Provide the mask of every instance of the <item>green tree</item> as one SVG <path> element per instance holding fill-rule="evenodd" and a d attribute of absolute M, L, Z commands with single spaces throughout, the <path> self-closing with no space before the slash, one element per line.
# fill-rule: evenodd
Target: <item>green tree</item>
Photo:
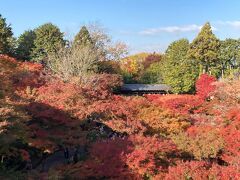
<path fill-rule="evenodd" d="M 162 63 L 158 62 L 154 62 L 156 63 L 152 63 L 147 69 L 145 69 L 141 77 L 140 82 L 146 84 L 151 84 L 162 83 L 162 74 L 161 74 L 163 66 L 162 67 Z"/>
<path fill-rule="evenodd" d="M 179 40 L 174 42 L 170 44 L 165 54 L 165 58 L 163 62 L 162 74 L 164 83 L 165 83 L 171 86 L 174 93 L 183 93 L 192 92 L 194 89 L 195 81 L 198 76 L 198 66 L 194 61 L 187 58 L 187 53 L 189 49 L 189 43 L 187 39 L 181 39 Z"/>
<path fill-rule="evenodd" d="M 14 39 L 13 40 L 13 35 L 11 26 L 6 23 L 6 19 L 2 17 L 1 13 L 0 16 L 0 54 L 11 54 L 12 52 L 12 43 Z"/>
<path fill-rule="evenodd" d="M 202 28 L 200 32 L 190 45 L 190 48 L 188 53 L 188 57 L 197 61 L 200 65 L 200 74 L 203 73 L 210 73 L 211 75 L 211 67 L 212 67 L 216 66 L 218 59 L 218 52 L 220 44 L 219 40 L 216 37 L 213 33 L 211 27 L 210 23 L 207 22 Z"/>
<path fill-rule="evenodd" d="M 221 75 L 223 79 L 226 70 L 231 71 L 231 70 L 239 67 L 240 59 L 239 55 L 240 49 L 240 44 L 239 40 L 231 39 L 227 39 L 225 40 L 220 42 L 219 61 L 220 59 L 221 67 Z"/>
<path fill-rule="evenodd" d="M 58 27 L 50 23 L 45 23 L 47 24 L 42 25 L 36 29 L 35 30 L 36 37 L 34 41 L 34 46 L 32 54 L 33 60 L 34 61 L 40 62 L 44 62 L 45 63 L 47 59 L 47 54 L 55 52 L 61 47 L 64 45 L 63 34 Z"/>
<path fill-rule="evenodd" d="M 34 47 L 34 42 L 36 38 L 36 35 L 34 31 L 33 30 L 30 30 L 26 31 L 22 34 L 20 36 L 17 41 L 17 46 L 16 53 L 18 58 L 24 60 L 30 60 L 31 58 L 31 54 Z"/>
<path fill-rule="evenodd" d="M 93 46 L 93 42 L 89 32 L 86 26 L 83 26 L 80 30 L 78 34 L 75 36 L 74 40 L 73 45 L 88 46 Z"/>

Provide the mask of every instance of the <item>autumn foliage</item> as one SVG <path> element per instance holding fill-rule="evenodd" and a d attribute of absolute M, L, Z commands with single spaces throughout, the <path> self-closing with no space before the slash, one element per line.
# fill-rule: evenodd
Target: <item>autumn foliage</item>
<path fill-rule="evenodd" d="M 210 76 L 206 74 L 202 74 L 198 80 L 197 80 L 196 84 L 196 88 L 197 94 L 200 98 L 205 99 L 209 97 L 210 93 L 214 91 L 215 89 L 215 85 L 213 84 L 216 80 L 216 78 L 212 76 Z"/>
<path fill-rule="evenodd" d="M 240 173 L 240 112 L 238 90 L 234 87 L 240 87 L 240 81 L 218 82 L 214 83 L 215 79 L 207 75 L 202 75 L 196 84 L 197 95 L 146 95 L 142 97 L 117 95 L 113 93 L 122 83 L 121 77 L 113 74 L 101 74 L 90 76 L 87 82 L 79 83 L 73 79 L 67 82 L 55 77 L 45 70 L 38 64 L 19 62 L 12 58 L 0 55 L 0 139 L 1 143 L 0 154 L 4 166 L 8 168 L 18 168 L 27 176 L 25 169 L 26 163 L 45 154 L 50 156 L 65 146 L 71 147 L 82 146 L 86 152 L 83 158 L 75 163 L 63 164 L 57 167 L 52 167 L 59 177 L 72 179 L 80 177 L 87 179 L 178 179 L 240 179 Z M 35 172 L 41 177 L 41 172 Z"/>

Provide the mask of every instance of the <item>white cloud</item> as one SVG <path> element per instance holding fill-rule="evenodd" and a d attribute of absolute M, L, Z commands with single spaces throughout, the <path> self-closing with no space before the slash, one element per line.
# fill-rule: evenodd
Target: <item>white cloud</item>
<path fill-rule="evenodd" d="M 237 21 L 219 21 L 218 24 L 226 26 L 228 26 L 240 29 L 240 21 L 239 21 L 235 20 Z"/>
<path fill-rule="evenodd" d="M 168 42 L 166 43 L 146 43 L 134 45 L 133 43 L 130 47 L 130 54 L 134 54 L 142 52 L 148 52 L 150 53 L 155 52 L 160 53 L 164 53 L 167 48 L 169 44 Z"/>
<path fill-rule="evenodd" d="M 194 24 L 190 24 L 192 25 L 178 26 L 171 26 L 155 28 L 146 29 L 140 32 L 139 33 L 139 34 L 144 35 L 154 35 L 159 34 L 164 32 L 167 33 L 178 33 L 189 32 L 193 32 L 200 31 L 202 27 L 202 26 Z M 214 27 L 211 28 L 215 31 L 218 30 Z"/>
<path fill-rule="evenodd" d="M 194 31 L 198 31 L 200 30 L 202 26 L 199 26 L 195 24 L 191 24 L 193 25 L 179 26 L 172 26 L 162 27 L 156 28 L 146 29 L 140 32 L 140 34 L 145 35 L 153 35 L 158 34 L 163 32 L 170 33 L 188 32 Z"/>

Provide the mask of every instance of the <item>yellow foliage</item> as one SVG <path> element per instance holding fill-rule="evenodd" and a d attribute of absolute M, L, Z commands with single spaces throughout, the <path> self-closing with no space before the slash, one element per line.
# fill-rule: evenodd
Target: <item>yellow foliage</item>
<path fill-rule="evenodd" d="M 173 135 L 172 138 L 173 142 L 178 146 L 178 148 L 193 155 L 197 160 L 200 160 L 210 158 L 216 158 L 221 150 L 224 148 L 224 141 L 223 139 L 216 130 L 212 130 L 208 131 L 202 131 L 198 133 L 198 134 L 194 136 L 190 136 L 185 133 L 181 132 L 177 135 Z"/>
<path fill-rule="evenodd" d="M 163 135 L 168 135 L 172 133 L 176 133 L 180 131 L 185 129 L 190 126 L 190 123 L 184 116 L 175 114 L 167 110 L 164 110 L 154 106 L 149 106 L 151 107 L 147 107 L 140 109 L 140 111 L 138 115 L 138 119 L 142 120 L 145 125 L 149 127 L 149 132 L 152 133 L 159 133 Z"/>
<path fill-rule="evenodd" d="M 146 53 L 142 52 L 144 53 L 140 53 L 133 55 L 131 55 L 126 58 L 123 59 L 129 59 L 136 60 L 140 62 L 145 60 L 145 58 L 151 54 L 147 53 Z"/>

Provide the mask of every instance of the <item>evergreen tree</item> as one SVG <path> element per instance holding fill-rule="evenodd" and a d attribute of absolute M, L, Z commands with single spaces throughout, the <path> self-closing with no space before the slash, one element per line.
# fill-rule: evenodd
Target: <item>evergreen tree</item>
<path fill-rule="evenodd" d="M 63 34 L 58 27 L 50 23 L 47 23 L 41 26 L 36 29 L 35 30 L 36 37 L 34 41 L 34 46 L 32 54 L 33 60 L 33 61 L 42 62 L 46 63 L 47 56 L 49 53 L 53 53 L 57 51 L 59 48 L 60 47 L 64 45 Z"/>
<path fill-rule="evenodd" d="M 200 32 L 190 45 L 190 49 L 188 53 L 188 57 L 197 61 L 200 65 L 200 74 L 203 73 L 210 73 L 211 75 L 211 67 L 213 67 L 217 65 L 218 63 L 218 52 L 220 44 L 219 40 L 216 37 L 212 32 L 210 23 L 207 22 L 202 28 Z"/>
<path fill-rule="evenodd" d="M 2 17 L 1 13 L 0 16 L 0 54 L 10 54 L 12 53 L 12 49 L 11 45 L 13 44 L 13 35 L 11 26 L 6 23 L 6 19 Z"/>
<path fill-rule="evenodd" d="M 20 36 L 17 41 L 18 47 L 17 45 L 16 53 L 18 58 L 24 60 L 30 60 L 31 57 L 30 56 L 34 47 L 34 40 L 36 39 L 36 35 L 34 31 L 33 30 L 29 30 L 27 31 L 26 31 L 22 34 Z"/>
<path fill-rule="evenodd" d="M 187 53 L 189 49 L 189 43 L 187 39 L 181 39 L 172 43 L 171 43 L 166 51 L 165 55 L 165 59 L 163 63 L 162 74 L 164 83 L 165 83 L 171 86 L 174 93 L 182 93 L 193 92 L 196 78 L 198 77 L 198 65 L 193 61 L 187 58 Z"/>
<path fill-rule="evenodd" d="M 238 57 L 240 50 L 240 44 L 239 40 L 231 39 L 227 39 L 225 40 L 220 42 L 219 61 L 220 59 L 221 65 L 221 75 L 223 79 L 226 70 L 229 70 L 234 69 L 239 67 L 240 62 L 239 55 Z"/>
<path fill-rule="evenodd" d="M 73 44 L 75 45 L 84 46 L 82 47 L 87 46 L 93 46 L 93 41 L 87 28 L 85 27 L 87 26 L 83 26 L 77 35 L 75 36 Z"/>
<path fill-rule="evenodd" d="M 157 84 L 162 83 L 162 73 L 161 75 L 162 69 L 163 67 L 161 62 L 156 62 L 151 64 L 150 64 L 148 68 L 146 68 L 142 74 L 140 79 L 140 83 L 147 84 Z"/>

